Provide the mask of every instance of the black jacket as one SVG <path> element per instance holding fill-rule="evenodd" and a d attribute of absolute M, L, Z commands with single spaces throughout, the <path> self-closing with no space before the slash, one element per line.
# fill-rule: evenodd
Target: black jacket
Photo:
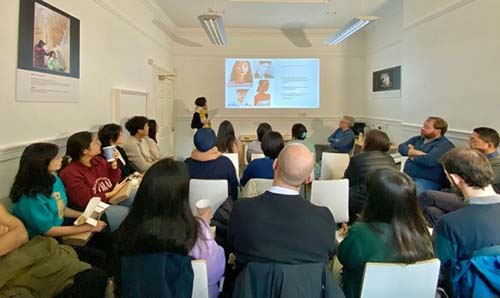
<path fill-rule="evenodd" d="M 363 205 L 367 195 L 365 181 L 369 172 L 379 168 L 396 168 L 396 165 L 392 157 L 386 153 L 379 151 L 365 151 L 351 157 L 349 165 L 344 174 L 344 178 L 349 179 L 349 215 L 351 223 L 355 221 L 358 213 L 362 212 Z"/>
<path fill-rule="evenodd" d="M 324 263 L 314 263 L 294 265 L 274 263 L 248 263 L 238 276 L 233 294 L 234 298 L 258 298 L 262 297 L 271 298 L 341 298 L 345 297 L 342 291 L 326 267 Z"/>

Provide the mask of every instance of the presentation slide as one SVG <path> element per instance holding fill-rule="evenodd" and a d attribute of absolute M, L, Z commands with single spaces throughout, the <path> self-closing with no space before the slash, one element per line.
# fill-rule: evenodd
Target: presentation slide
<path fill-rule="evenodd" d="M 258 59 L 237 58 L 225 59 L 225 108 L 319 108 L 319 59 L 270 59 L 266 58 Z"/>

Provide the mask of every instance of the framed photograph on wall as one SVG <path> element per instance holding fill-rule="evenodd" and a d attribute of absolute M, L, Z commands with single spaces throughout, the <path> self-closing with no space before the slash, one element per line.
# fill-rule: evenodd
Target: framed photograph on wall
<path fill-rule="evenodd" d="M 372 91 L 375 92 L 399 90 L 401 89 L 401 66 L 398 66 L 390 68 L 373 72 L 373 77 Z"/>
<path fill-rule="evenodd" d="M 80 59 L 80 25 L 78 19 L 59 9 L 41 0 L 20 0 L 20 8 L 18 46 L 18 57 L 17 90 L 16 99 L 22 101 L 78 101 L 79 97 Z"/>

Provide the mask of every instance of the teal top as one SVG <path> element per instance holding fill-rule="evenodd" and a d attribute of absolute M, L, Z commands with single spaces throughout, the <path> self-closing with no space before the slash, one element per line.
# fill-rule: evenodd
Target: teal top
<path fill-rule="evenodd" d="M 42 194 L 37 194 L 36 196 L 30 197 L 24 195 L 13 205 L 12 213 L 22 221 L 26 228 L 30 239 L 38 235 L 43 235 L 53 227 L 61 226 L 64 218 L 64 209 L 67 204 L 67 198 L 64 186 L 61 180 L 57 175 L 53 186 L 52 195 L 48 197 Z"/>
<path fill-rule="evenodd" d="M 370 223 L 370 225 L 359 221 L 349 228 L 347 236 L 340 244 L 338 254 L 338 259 L 343 266 L 342 277 L 342 282 L 344 291 L 346 298 L 355 298 L 360 297 L 365 264 L 368 262 L 399 262 L 399 253 L 392 247 L 390 239 L 391 239 L 392 229 L 390 225 L 385 223 Z"/>

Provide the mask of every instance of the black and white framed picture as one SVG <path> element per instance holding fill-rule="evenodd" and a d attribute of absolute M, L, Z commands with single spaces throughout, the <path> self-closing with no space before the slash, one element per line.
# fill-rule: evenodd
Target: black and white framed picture
<path fill-rule="evenodd" d="M 373 77 L 372 91 L 375 92 L 399 90 L 401 89 L 401 66 L 398 66 L 390 68 L 381 70 L 373 72 Z"/>

